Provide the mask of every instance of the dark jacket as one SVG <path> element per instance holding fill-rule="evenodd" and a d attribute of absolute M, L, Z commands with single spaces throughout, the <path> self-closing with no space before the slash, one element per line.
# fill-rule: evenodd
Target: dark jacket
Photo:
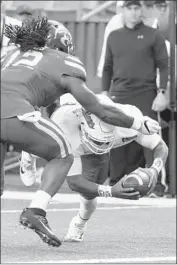
<path fill-rule="evenodd" d="M 168 77 L 168 57 L 167 50 L 164 38 L 160 34 L 158 30 L 147 26 L 140 22 L 133 30 L 126 27 L 113 31 L 108 38 L 102 81 L 102 91 L 109 91 L 111 82 L 111 79 L 113 82 L 111 91 L 111 95 L 119 96 L 123 97 L 139 91 L 143 92 L 150 89 L 156 89 L 156 76 L 157 68 L 159 68 L 161 74 L 160 77 L 160 88 L 166 89 Z"/>

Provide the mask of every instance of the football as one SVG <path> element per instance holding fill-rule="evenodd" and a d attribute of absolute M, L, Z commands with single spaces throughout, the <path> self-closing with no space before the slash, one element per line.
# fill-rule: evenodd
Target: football
<path fill-rule="evenodd" d="M 138 170 L 137 172 L 133 172 L 124 177 L 122 184 L 123 187 L 126 188 L 134 188 L 135 191 L 139 191 L 140 192 L 140 196 L 142 197 L 146 195 L 150 189 L 150 187 L 148 187 L 150 180 L 149 176 L 144 172 L 141 171 L 141 174 L 138 173 Z"/>

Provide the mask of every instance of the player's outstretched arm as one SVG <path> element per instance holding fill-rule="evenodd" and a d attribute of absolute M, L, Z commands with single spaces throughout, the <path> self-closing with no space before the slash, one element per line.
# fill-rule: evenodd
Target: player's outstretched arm
<path fill-rule="evenodd" d="M 157 134 L 152 134 L 154 135 L 140 135 L 136 140 L 140 145 L 149 149 L 152 150 L 153 154 L 153 158 L 154 158 L 152 166 L 152 168 L 154 164 L 155 165 L 157 160 L 159 161 L 158 165 L 159 163 L 158 169 L 157 166 L 155 167 L 158 174 L 161 170 L 163 166 L 165 166 L 167 160 L 168 154 L 168 148 L 166 144 L 161 137 Z"/>
<path fill-rule="evenodd" d="M 165 165 L 167 160 L 168 154 L 168 148 L 166 144 L 160 136 L 156 134 L 152 134 L 154 135 L 140 135 L 140 137 L 138 137 L 136 141 L 141 145 L 144 147 L 151 149 L 153 153 L 153 161 L 152 165 L 148 168 L 141 169 L 139 170 L 145 171 L 150 177 L 151 175 L 151 180 L 150 184 L 151 188 L 148 194 L 149 194 L 152 192 L 156 185 L 158 176 L 161 171 Z"/>
<path fill-rule="evenodd" d="M 124 188 L 122 185 L 122 181 L 119 181 L 116 186 L 110 187 L 112 186 L 104 185 L 100 185 L 86 179 L 81 175 L 73 175 L 71 176 L 67 176 L 68 187 L 69 186 L 71 190 L 79 193 L 87 197 L 91 198 L 100 196 L 101 197 L 112 197 L 126 199 L 133 200 L 137 200 L 141 197 L 140 196 L 139 192 L 134 190 L 133 188 Z"/>
<path fill-rule="evenodd" d="M 87 88 L 85 82 L 78 78 L 68 76 L 64 78 L 67 85 L 67 88 L 69 91 L 85 109 L 94 114 L 104 121 L 110 124 L 122 127 L 130 128 L 132 126 L 134 118 L 128 116 L 122 111 L 117 108 L 112 107 L 112 109 L 108 110 L 106 110 L 102 104 L 101 105 L 99 101 L 93 92 Z"/>
<path fill-rule="evenodd" d="M 155 121 L 148 121 L 148 123 L 143 121 L 143 122 L 137 119 L 127 115 L 120 109 L 116 106 L 112 105 L 113 106 L 109 106 L 101 104 L 93 92 L 87 88 L 85 82 L 78 78 L 73 77 L 69 76 L 65 76 L 64 78 L 63 76 L 63 84 L 66 88 L 69 93 L 71 93 L 84 108 L 97 116 L 103 121 L 116 126 L 128 128 L 132 128 L 145 134 L 150 134 L 156 132 L 160 129 L 159 124 Z"/>

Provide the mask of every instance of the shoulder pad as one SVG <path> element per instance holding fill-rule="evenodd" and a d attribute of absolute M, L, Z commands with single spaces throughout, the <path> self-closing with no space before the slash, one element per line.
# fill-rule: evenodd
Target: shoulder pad
<path fill-rule="evenodd" d="M 64 60 L 66 75 L 75 77 L 79 78 L 84 81 L 86 81 L 86 72 L 83 64 L 77 57 L 69 56 L 69 55 L 65 57 Z"/>

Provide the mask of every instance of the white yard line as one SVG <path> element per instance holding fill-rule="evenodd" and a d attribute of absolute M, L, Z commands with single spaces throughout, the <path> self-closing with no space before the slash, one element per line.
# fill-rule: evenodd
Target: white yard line
<path fill-rule="evenodd" d="M 110 204 L 121 205 L 119 204 L 128 205 L 142 206 L 148 205 L 172 207 L 176 207 L 176 199 L 158 198 L 142 198 L 137 201 L 112 198 L 106 198 L 98 197 L 98 203 Z M 34 196 L 35 192 L 29 192 L 9 191 L 5 191 L 1 199 L 5 199 L 22 200 L 32 200 Z M 56 194 L 53 198 L 51 202 L 52 203 L 64 203 L 68 204 L 75 203 L 79 203 L 80 198 L 78 194 Z"/>
<path fill-rule="evenodd" d="M 111 210 L 128 210 L 147 208 L 171 208 L 174 206 L 158 206 L 154 205 L 156 206 L 152 205 L 146 206 L 141 205 L 143 206 L 137 206 L 131 205 L 133 206 L 128 206 L 124 207 L 120 206 L 110 207 L 97 207 L 97 210 L 104 210 L 102 211 Z M 60 208 L 54 208 L 52 209 L 48 209 L 45 211 L 50 212 L 68 212 L 77 211 L 80 209 L 78 208 L 62 208 L 64 209 Z M 11 210 L 1 210 L 1 214 L 17 213 L 21 213 L 22 211 L 23 210 L 18 210 L 15 209 Z"/>
<path fill-rule="evenodd" d="M 45 260 L 34 261 L 26 262 L 28 261 L 23 261 L 19 262 L 15 261 L 11 262 L 6 262 L 6 264 L 9 263 L 15 263 L 19 264 L 24 263 L 22 264 L 29 263 L 55 263 L 59 264 L 63 263 L 68 264 L 88 264 L 88 263 L 93 264 L 97 264 L 116 263 L 121 263 L 119 264 L 126 263 L 142 263 L 165 262 L 174 262 L 174 265 L 176 261 L 176 257 L 175 256 L 171 256 L 169 257 L 145 257 L 127 258 L 120 258 L 102 259 L 89 259 L 71 260 L 49 260 L 43 261 Z"/>

